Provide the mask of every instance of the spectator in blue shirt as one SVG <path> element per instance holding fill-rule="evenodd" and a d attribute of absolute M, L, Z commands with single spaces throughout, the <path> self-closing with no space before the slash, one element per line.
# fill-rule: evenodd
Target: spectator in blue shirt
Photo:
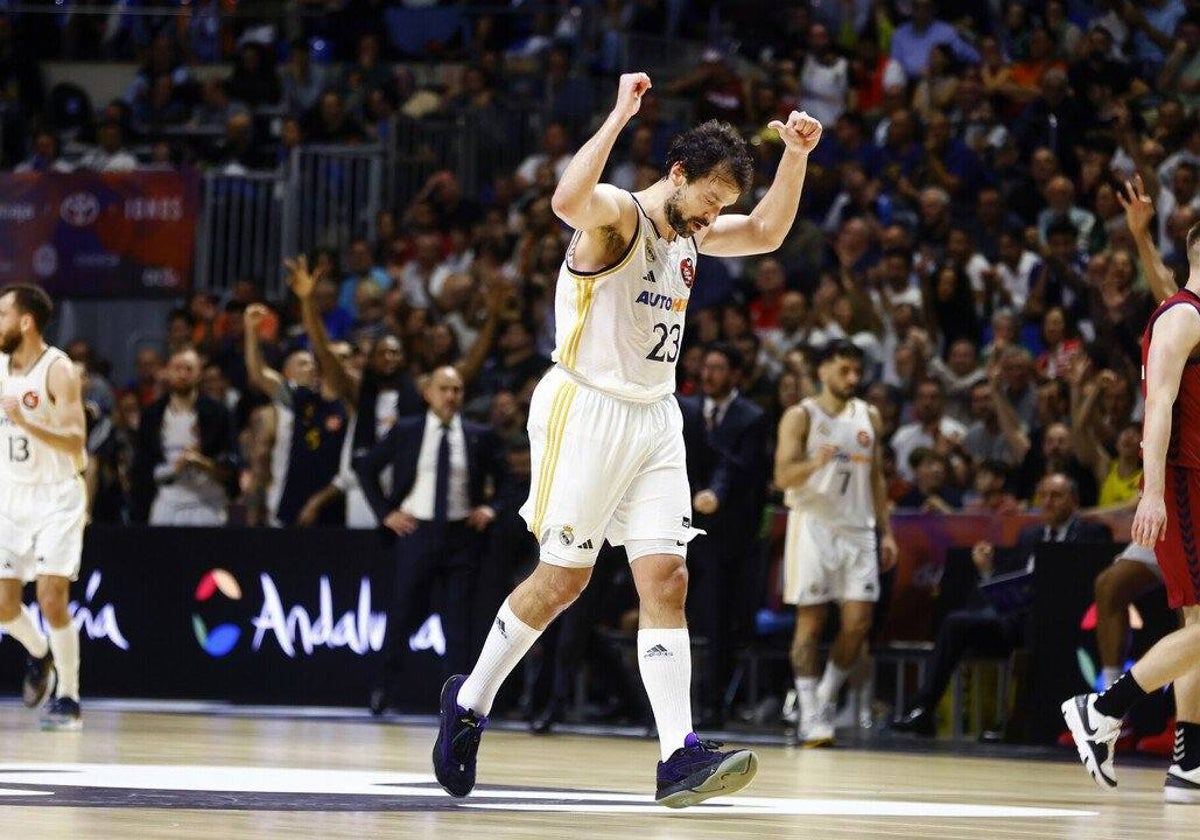
<path fill-rule="evenodd" d="M 370 243 L 365 239 L 357 239 L 350 244 L 347 254 L 347 273 L 341 284 L 338 300 L 338 307 L 344 310 L 353 318 L 357 316 L 356 291 L 362 281 L 370 281 L 377 287 L 380 295 L 392 286 L 391 280 L 383 268 L 375 264 Z"/>
<path fill-rule="evenodd" d="M 1167 53 L 1173 44 L 1173 35 L 1180 20 L 1184 17 L 1186 10 L 1184 0 L 1140 0 L 1136 3 L 1126 0 L 1121 5 L 1121 16 L 1132 31 L 1132 58 L 1146 78 L 1154 78 L 1165 62 Z"/>
<path fill-rule="evenodd" d="M 964 40 L 952 25 L 934 18 L 934 0 L 914 0 L 912 19 L 896 29 L 892 39 L 891 55 L 901 66 L 910 79 L 921 77 L 928 62 L 929 53 L 933 46 L 940 44 L 947 45 L 959 60 L 966 63 L 975 64 L 981 60 L 978 51 Z"/>

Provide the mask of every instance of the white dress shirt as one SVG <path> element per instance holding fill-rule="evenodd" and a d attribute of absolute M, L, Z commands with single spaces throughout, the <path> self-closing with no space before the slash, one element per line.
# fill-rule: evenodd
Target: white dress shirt
<path fill-rule="evenodd" d="M 705 396 L 703 402 L 703 418 L 708 429 L 712 431 L 719 427 L 730 405 L 739 395 L 739 391 L 735 388 L 722 400 L 718 402 L 713 397 Z"/>
<path fill-rule="evenodd" d="M 431 522 L 434 518 L 434 511 L 438 454 L 443 432 L 441 420 L 430 410 L 427 415 L 413 487 L 399 508 L 419 520 Z M 450 468 L 447 513 L 447 520 L 452 522 L 465 519 L 470 512 L 469 480 L 465 437 L 460 416 L 455 415 L 449 423 L 450 447 Z"/>

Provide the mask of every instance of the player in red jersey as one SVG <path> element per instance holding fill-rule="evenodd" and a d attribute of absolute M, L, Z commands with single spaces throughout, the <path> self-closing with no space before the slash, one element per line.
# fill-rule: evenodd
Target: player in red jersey
<path fill-rule="evenodd" d="M 1184 627 L 1163 638 L 1128 672 L 1101 695 L 1083 693 L 1063 703 L 1062 710 L 1084 766 L 1100 787 L 1116 788 L 1112 756 L 1124 715 L 1145 695 L 1174 681 L 1177 712 L 1176 752 L 1165 781 L 1165 797 L 1168 802 L 1200 803 L 1200 545 L 1196 545 L 1200 530 L 1200 224 L 1193 226 L 1187 237 L 1189 279 L 1184 287 L 1164 300 L 1152 315 L 1142 339 L 1142 385 L 1145 404 L 1143 439 L 1144 486 L 1132 526 L 1131 538 L 1141 546 L 1154 549 L 1167 586 L 1169 605 L 1183 611 Z"/>

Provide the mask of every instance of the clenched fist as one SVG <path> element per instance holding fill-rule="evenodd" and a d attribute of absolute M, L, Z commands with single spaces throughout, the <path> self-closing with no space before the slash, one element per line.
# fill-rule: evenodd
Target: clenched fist
<path fill-rule="evenodd" d="M 788 118 L 786 124 L 777 120 L 770 122 L 768 128 L 773 129 L 778 133 L 788 150 L 808 154 L 815 148 L 819 141 L 822 133 L 822 126 L 820 122 L 806 113 L 793 111 Z"/>
<path fill-rule="evenodd" d="M 628 120 L 638 113 L 643 95 L 652 85 L 649 76 L 644 72 L 622 74 L 619 80 L 617 99 L 614 108 L 614 113 Z"/>

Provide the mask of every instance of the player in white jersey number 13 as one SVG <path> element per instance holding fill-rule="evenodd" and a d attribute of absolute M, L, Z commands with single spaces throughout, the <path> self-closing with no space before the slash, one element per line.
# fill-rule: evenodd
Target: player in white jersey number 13
<path fill-rule="evenodd" d="M 711 120 L 677 137 L 669 149 L 664 177 L 636 195 L 598 182 L 618 136 L 637 112 L 651 81 L 644 73 L 622 75 L 613 111 L 566 168 L 551 201 L 555 213 L 575 230 L 556 288 L 556 363 L 534 392 L 529 416 L 534 482 L 522 514 L 542 546 L 539 565 L 502 605 L 471 675 L 451 677 L 442 690 L 441 725 L 433 756 L 437 779 L 451 795 L 466 796 L 474 786 L 477 746 L 497 689 L 551 620 L 572 603 L 588 583 L 597 552 L 605 539 L 626 549 L 641 604 L 637 656 L 660 738 L 656 802 L 678 808 L 745 787 L 756 772 L 757 758 L 747 750 L 724 752 L 692 733 L 690 696 L 691 649 L 683 611 L 687 587 L 686 547 L 693 534 L 680 409 L 672 396 L 686 310 L 700 253 L 727 256 L 760 254 L 778 249 L 794 222 L 809 154 L 820 140 L 821 124 L 801 112 L 770 124 L 782 140 L 782 153 L 771 188 L 750 214 L 723 213 L 752 185 L 753 165 L 745 142 L 733 126 Z"/>
<path fill-rule="evenodd" d="M 67 354 L 46 344 L 42 335 L 53 308 L 44 290 L 27 284 L 0 288 L 0 629 L 24 645 L 29 655 L 23 692 L 24 703 L 32 707 L 55 695 L 43 710 L 41 722 L 44 729 L 78 729 L 81 724 L 78 687 L 79 639 L 68 608 L 70 582 L 78 576 L 87 505 L 84 481 L 86 429 L 79 376 Z M 35 581 L 39 608 L 50 629 L 48 640 L 22 602 L 24 585 Z"/>
<path fill-rule="evenodd" d="M 897 547 L 890 528 L 885 483 L 881 463 L 879 433 L 882 424 L 877 409 L 855 396 L 862 376 L 863 350 L 844 338 L 824 347 L 817 369 L 822 391 L 788 410 L 780 422 L 774 481 L 784 492 L 789 511 L 784 557 L 784 601 L 797 605 L 797 619 L 791 655 L 800 707 L 797 741 L 806 746 L 831 745 L 833 738 L 833 711 L 839 691 L 861 651 L 871 625 L 874 606 L 879 597 L 879 564 L 888 569 L 896 560 Z M 840 604 L 841 625 L 819 684 L 817 680 L 817 654 L 828 606 L 834 600 Z"/>

